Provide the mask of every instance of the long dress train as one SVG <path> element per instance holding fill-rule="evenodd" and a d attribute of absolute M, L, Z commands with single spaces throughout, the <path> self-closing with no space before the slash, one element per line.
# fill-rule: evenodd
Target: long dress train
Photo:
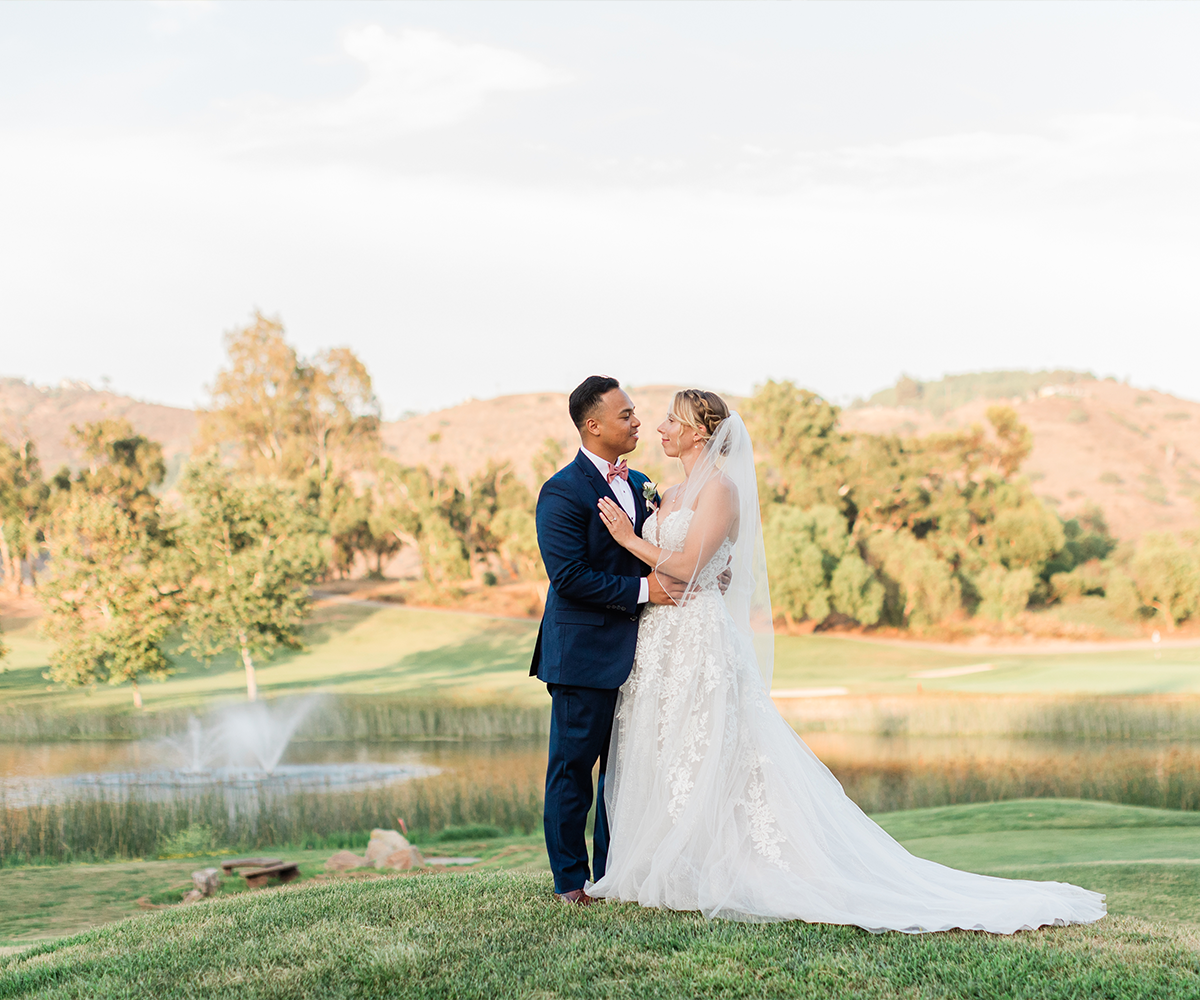
<path fill-rule="evenodd" d="M 738 920 L 763 921 L 795 919 L 915 933 L 961 928 L 1006 934 L 1039 926 L 1094 922 L 1106 914 L 1103 895 L 1068 884 L 1004 879 L 958 871 L 911 855 L 848 799 L 839 783 L 777 711 L 762 683 L 750 640 L 734 626 L 716 581 L 732 547 L 727 540 L 697 576 L 700 594 L 681 607 L 649 606 L 641 618 L 634 669 L 619 695 L 606 780 L 606 798 L 611 829 L 606 875 L 586 889 L 590 895 Z M 656 514 L 644 525 L 644 538 L 664 548 L 680 551 L 693 511 L 683 510 L 665 516 L 662 541 Z"/>

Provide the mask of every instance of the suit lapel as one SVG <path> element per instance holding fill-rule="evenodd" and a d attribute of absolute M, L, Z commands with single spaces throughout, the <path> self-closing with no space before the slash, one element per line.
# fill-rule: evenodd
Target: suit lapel
<path fill-rule="evenodd" d="M 646 502 L 642 492 L 642 485 L 649 480 L 640 473 L 630 471 L 629 481 L 634 498 L 635 510 L 635 516 L 634 523 L 637 534 L 641 536 L 643 526 L 647 516 Z"/>
<path fill-rule="evenodd" d="M 606 497 L 620 504 L 604 476 L 600 474 L 595 465 L 580 450 L 576 455 L 575 463 L 582 471 L 598 497 Z"/>
<path fill-rule="evenodd" d="M 620 502 L 604 476 L 600 474 L 596 466 L 580 451 L 576 455 L 575 462 L 595 492 L 597 497 L 608 497 L 620 506 Z M 642 474 L 631 470 L 628 480 L 634 500 L 635 513 L 634 524 L 636 532 L 640 535 L 646 518 L 645 501 L 641 493 L 642 483 L 648 480 Z"/>

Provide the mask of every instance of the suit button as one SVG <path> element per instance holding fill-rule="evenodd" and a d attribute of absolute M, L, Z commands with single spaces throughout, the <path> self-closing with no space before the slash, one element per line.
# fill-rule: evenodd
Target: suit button
<path fill-rule="evenodd" d="M 631 615 L 630 618 L 631 621 L 637 621 L 637 616 L 635 615 Z"/>

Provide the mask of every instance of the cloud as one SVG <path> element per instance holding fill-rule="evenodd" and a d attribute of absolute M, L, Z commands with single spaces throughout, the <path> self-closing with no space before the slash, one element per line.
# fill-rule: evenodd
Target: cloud
<path fill-rule="evenodd" d="M 366 80 L 348 96 L 302 104 L 261 97 L 237 105 L 242 117 L 236 132 L 241 144 L 263 145 L 334 141 L 371 145 L 406 134 L 453 126 L 477 112 L 492 93 L 538 90 L 567 82 L 570 77 L 518 52 L 479 43 L 459 42 L 431 30 L 403 29 L 392 35 L 376 24 L 343 32 L 342 50 L 366 69 Z"/>
<path fill-rule="evenodd" d="M 214 14 L 217 6 L 213 0 L 152 0 L 150 7 L 157 13 L 152 18 L 149 25 L 151 33 L 160 38 L 178 34 L 201 18 Z"/>
<path fill-rule="evenodd" d="M 846 147 L 801 154 L 796 158 L 802 177 L 812 180 L 873 186 L 884 183 L 898 187 L 920 186 L 944 191 L 947 184 L 1010 184 L 1027 197 L 1032 184 L 1043 189 L 1100 181 L 1115 185 L 1130 181 L 1143 185 L 1149 177 L 1191 179 L 1200 161 L 1200 124 L 1174 116 L 1112 113 L 1057 117 L 1041 124 L 1040 129 L 1021 132 L 966 132 L 868 146 Z"/>

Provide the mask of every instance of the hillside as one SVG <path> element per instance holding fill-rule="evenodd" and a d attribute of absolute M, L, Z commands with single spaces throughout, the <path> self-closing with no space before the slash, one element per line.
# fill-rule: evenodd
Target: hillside
<path fill-rule="evenodd" d="M 139 401 L 104 390 L 97 390 L 83 382 L 64 381 L 57 387 L 37 386 L 21 378 L 0 378 L 0 435 L 12 442 L 28 438 L 36 442 L 43 469 L 48 476 L 64 464 L 72 464 L 75 458 L 67 443 L 71 427 L 102 419 L 127 418 L 139 432 L 162 443 L 170 479 L 190 450 L 190 442 L 197 423 L 195 411 Z"/>
<path fill-rule="evenodd" d="M 1115 535 L 1130 539 L 1152 530 L 1183 530 L 1200 525 L 1200 404 L 1109 380 L 1082 379 L 1070 383 L 1043 385 L 1036 393 L 1002 399 L 977 398 L 939 414 L 913 406 L 865 406 L 844 411 L 841 424 L 848 430 L 906 435 L 923 434 L 986 422 L 986 409 L 999 401 L 1012 405 L 1033 433 L 1034 448 L 1024 467 L 1040 496 L 1066 517 L 1093 503 L 1101 507 Z"/>
<path fill-rule="evenodd" d="M 1135 538 L 1150 530 L 1181 530 L 1200 526 L 1200 403 L 1072 372 L 998 372 L 949 377 L 933 384 L 901 379 L 896 386 L 844 411 L 841 426 L 850 431 L 914 435 L 986 422 L 986 409 L 997 401 L 1013 405 L 1034 434 L 1034 449 L 1025 467 L 1040 495 L 1066 517 L 1096 503 L 1119 538 Z M 578 440 L 567 414 L 567 394 L 547 392 L 469 401 L 454 407 L 383 424 L 384 451 L 405 465 L 452 466 L 465 479 L 492 461 L 507 462 L 533 487 L 535 460 L 550 437 L 561 447 L 560 465 L 570 459 Z M 70 426 L 105 417 L 126 416 L 142 433 L 161 441 L 172 473 L 187 455 L 197 418 L 193 411 L 141 402 L 74 382 L 50 389 L 11 378 L 0 380 L 0 432 L 12 441 L 27 432 L 38 444 L 44 467 L 49 473 L 71 458 L 65 443 Z M 678 474 L 664 456 L 654 430 L 668 406 L 675 386 L 629 387 L 643 422 L 642 442 L 631 461 L 656 479 L 670 481 Z"/>
<path fill-rule="evenodd" d="M 439 468 L 449 464 L 465 477 L 487 466 L 488 460 L 511 463 L 515 471 L 532 486 L 534 457 L 542 451 L 546 438 L 552 438 L 563 450 L 559 465 L 565 464 L 578 448 L 578 435 L 568 415 L 568 395 L 562 392 L 503 396 L 488 400 L 472 400 L 454 407 L 384 425 L 383 436 L 385 447 L 392 456 L 404 464 Z M 668 465 L 654 428 L 662 421 L 677 387 L 671 386 L 628 387 L 642 423 L 640 446 L 629 461 L 658 480 L 667 473 Z"/>

